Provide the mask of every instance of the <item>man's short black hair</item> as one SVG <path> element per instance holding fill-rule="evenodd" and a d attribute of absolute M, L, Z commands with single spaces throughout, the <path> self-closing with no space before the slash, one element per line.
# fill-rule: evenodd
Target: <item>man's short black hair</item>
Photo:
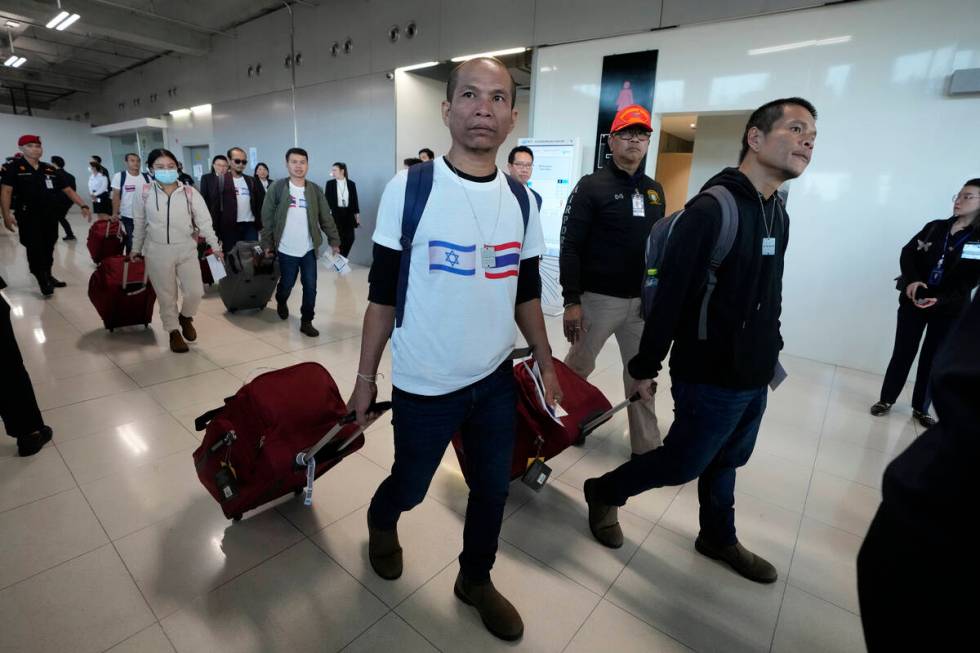
<path fill-rule="evenodd" d="M 418 151 L 419 157 L 424 153 L 428 156 L 430 160 L 434 160 L 435 156 L 434 151 L 428 148 L 423 148 Z"/>
<path fill-rule="evenodd" d="M 289 157 L 294 154 L 303 156 L 308 162 L 309 158 L 308 154 L 305 149 L 297 147 L 287 149 L 285 156 L 285 160 L 288 164 Z"/>
<path fill-rule="evenodd" d="M 508 156 L 508 164 L 513 164 L 515 160 L 515 155 L 518 153 L 524 153 L 529 154 L 533 163 L 534 157 L 533 151 L 529 147 L 525 146 L 515 146 L 510 152 Z"/>
<path fill-rule="evenodd" d="M 65 168 L 65 163 L 64 159 L 60 156 L 55 155 L 51 157 L 51 162 L 60 168 Z"/>
<path fill-rule="evenodd" d="M 790 97 L 773 100 L 757 108 L 751 115 L 744 130 L 742 140 L 742 146 L 739 158 L 739 164 L 743 161 L 749 151 L 748 134 L 751 128 L 755 127 L 765 134 L 769 134 L 774 125 L 783 115 L 785 105 L 795 105 L 806 109 L 816 120 L 817 111 L 811 102 L 799 97 Z"/>
<path fill-rule="evenodd" d="M 124 161 L 128 161 L 129 157 L 133 156 L 137 158 L 137 159 L 141 159 L 137 153 L 133 152 L 129 152 L 124 155 Z"/>
<path fill-rule="evenodd" d="M 451 72 L 447 82 L 446 97 L 447 101 L 451 103 L 458 83 L 458 78 L 460 70 L 469 63 L 481 61 L 485 61 L 490 62 L 502 68 L 506 72 L 510 82 L 511 104 L 511 108 L 515 107 L 516 101 L 517 85 L 506 65 L 499 59 L 495 57 L 479 57 L 459 63 Z"/>
<path fill-rule="evenodd" d="M 233 158 L 232 157 L 232 152 L 237 151 L 241 151 L 246 157 L 247 159 L 247 153 L 243 148 L 235 146 L 228 149 L 226 154 L 229 159 Z"/>
<path fill-rule="evenodd" d="M 410 167 L 415 164 L 422 163 L 421 159 L 413 157 L 410 157 L 403 160 L 403 165 Z"/>

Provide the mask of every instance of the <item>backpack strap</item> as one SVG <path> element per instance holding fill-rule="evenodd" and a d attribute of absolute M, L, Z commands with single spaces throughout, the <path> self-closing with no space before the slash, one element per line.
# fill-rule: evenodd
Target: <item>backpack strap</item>
<path fill-rule="evenodd" d="M 431 160 L 410 167 L 408 171 L 401 225 L 401 235 L 400 242 L 402 249 L 396 298 L 396 328 L 402 326 L 407 295 L 407 288 L 411 264 L 412 244 L 424 209 L 433 186 L 434 166 Z"/>
<path fill-rule="evenodd" d="M 525 235 L 528 226 L 530 210 L 530 205 L 527 188 L 522 184 L 509 175 L 504 175 L 511 190 L 517 200 L 521 210 L 524 225 Z"/>
<path fill-rule="evenodd" d="M 192 225 L 192 232 L 195 238 L 199 235 L 200 231 L 196 223 L 192 200 L 193 196 L 193 188 L 190 186 L 185 184 L 181 184 L 181 188 L 185 197 L 188 212 Z"/>
<path fill-rule="evenodd" d="M 534 197 L 539 211 L 540 212 L 543 203 L 543 199 L 541 195 L 532 189 L 533 188 L 528 187 L 528 188 Z"/>
<path fill-rule="evenodd" d="M 728 189 L 719 185 L 706 188 L 701 194 L 713 197 L 718 203 L 721 209 L 721 228 L 710 257 L 708 271 L 707 287 L 701 305 L 698 330 L 698 339 L 704 341 L 708 339 L 707 332 L 708 306 L 717 283 L 717 270 L 730 252 L 734 244 L 738 229 L 739 221 L 738 207 L 732 194 Z"/>

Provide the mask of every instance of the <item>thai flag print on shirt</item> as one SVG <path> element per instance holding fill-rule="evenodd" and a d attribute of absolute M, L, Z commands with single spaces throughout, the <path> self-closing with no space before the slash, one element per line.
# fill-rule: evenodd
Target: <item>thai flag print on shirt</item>
<path fill-rule="evenodd" d="M 509 277 L 517 277 L 520 263 L 520 259 L 521 243 L 516 241 L 493 246 L 495 253 L 495 264 L 491 269 L 485 270 L 485 276 L 489 279 L 497 279 Z"/>
<path fill-rule="evenodd" d="M 474 276 L 476 269 L 476 246 L 455 244 L 447 241 L 431 240 L 429 244 L 429 272 L 439 271 L 466 276 Z"/>
<path fill-rule="evenodd" d="M 292 209 L 298 208 L 303 209 L 307 209 L 307 204 L 305 194 L 298 197 L 296 195 L 290 194 L 290 199 L 289 208 Z"/>

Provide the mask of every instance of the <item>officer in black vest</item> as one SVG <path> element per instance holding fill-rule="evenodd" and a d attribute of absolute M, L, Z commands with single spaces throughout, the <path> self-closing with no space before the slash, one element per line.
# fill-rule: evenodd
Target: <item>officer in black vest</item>
<path fill-rule="evenodd" d="M 35 135 L 23 135 L 18 142 L 22 155 L 4 164 L 0 176 L 0 207 L 6 228 L 11 231 L 19 228 L 20 241 L 26 247 L 29 269 L 38 281 L 42 294 L 49 297 L 57 287 L 65 287 L 65 283 L 52 276 L 53 251 L 58 235 L 58 194 L 63 193 L 82 209 L 82 214 L 87 219 L 91 218 L 89 208 L 73 189 L 67 187 L 64 176 L 60 175 L 56 167 L 40 160 L 43 150 L 40 137 Z"/>

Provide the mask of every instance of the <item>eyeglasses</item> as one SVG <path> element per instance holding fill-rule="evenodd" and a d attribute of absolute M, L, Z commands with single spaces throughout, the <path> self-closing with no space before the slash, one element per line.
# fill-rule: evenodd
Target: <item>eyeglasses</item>
<path fill-rule="evenodd" d="M 232 162 L 239 165 L 243 165 L 248 163 L 248 161 L 244 159 L 232 159 Z"/>
<path fill-rule="evenodd" d="M 531 163 L 524 163 L 516 162 L 511 164 L 513 166 L 517 168 L 528 169 L 534 168 L 533 167 L 533 162 Z"/>
<path fill-rule="evenodd" d="M 624 141 L 629 141 L 635 139 L 642 142 L 649 141 L 651 136 L 651 133 L 647 131 L 635 130 L 622 130 L 615 133 L 614 136 Z"/>
<path fill-rule="evenodd" d="M 968 201 L 980 198 L 980 194 L 972 193 L 961 193 L 953 196 L 951 201 L 963 200 Z"/>

